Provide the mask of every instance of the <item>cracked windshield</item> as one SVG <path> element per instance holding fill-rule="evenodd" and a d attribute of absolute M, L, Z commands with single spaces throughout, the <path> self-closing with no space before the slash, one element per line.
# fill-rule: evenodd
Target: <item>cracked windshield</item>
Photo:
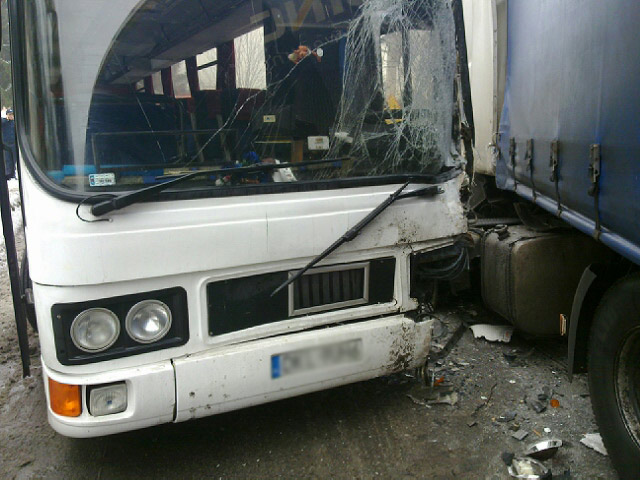
<path fill-rule="evenodd" d="M 219 188 L 269 183 L 322 182 L 327 185 L 338 179 L 437 173 L 459 162 L 451 152 L 455 59 L 453 15 L 448 1 L 336 0 L 329 2 L 298 0 L 195 1 L 191 0 L 95 0 L 80 10 L 69 0 L 40 0 L 26 4 L 25 32 L 27 53 L 46 60 L 29 64 L 28 71 L 30 96 L 26 121 L 33 157 L 47 178 L 61 188 L 82 192 L 134 189 L 163 182 L 179 175 L 200 170 L 212 171 L 174 188 Z"/>

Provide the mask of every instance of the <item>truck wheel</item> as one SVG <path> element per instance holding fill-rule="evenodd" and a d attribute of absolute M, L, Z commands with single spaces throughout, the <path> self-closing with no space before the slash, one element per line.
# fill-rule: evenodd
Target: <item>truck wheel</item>
<path fill-rule="evenodd" d="M 593 409 L 604 443 L 615 467 L 622 479 L 637 478 L 640 461 L 640 274 L 632 274 L 620 280 L 605 293 L 595 313 L 591 330 L 589 350 L 589 384 Z"/>

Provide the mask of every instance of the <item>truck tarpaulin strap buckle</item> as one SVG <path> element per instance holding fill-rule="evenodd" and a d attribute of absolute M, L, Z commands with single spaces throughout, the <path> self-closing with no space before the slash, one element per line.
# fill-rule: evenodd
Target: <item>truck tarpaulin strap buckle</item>
<path fill-rule="evenodd" d="M 528 139 L 526 142 L 526 146 L 525 161 L 530 174 L 530 178 L 533 198 L 534 203 L 536 201 L 537 195 L 534 179 L 534 173 L 533 150 L 533 139 Z"/>
<path fill-rule="evenodd" d="M 561 201 L 559 187 L 558 163 L 559 140 L 553 140 L 550 145 L 550 152 L 549 165 L 551 170 L 550 181 L 554 183 L 555 187 L 557 206 L 557 216 L 560 217 L 562 212 L 562 205 Z"/>
<path fill-rule="evenodd" d="M 589 187 L 588 194 L 594 197 L 595 219 L 595 228 L 592 236 L 598 241 L 601 233 L 601 227 L 599 209 L 599 198 L 600 188 L 599 184 L 601 160 L 601 151 L 600 144 L 592 144 L 590 147 L 590 156 L 589 173 L 591 181 L 591 186 Z"/>
<path fill-rule="evenodd" d="M 516 190 L 517 189 L 516 170 L 515 171 L 516 163 L 516 142 L 515 138 L 510 138 L 510 143 L 509 152 L 510 160 L 512 168 L 514 185 L 514 190 Z"/>

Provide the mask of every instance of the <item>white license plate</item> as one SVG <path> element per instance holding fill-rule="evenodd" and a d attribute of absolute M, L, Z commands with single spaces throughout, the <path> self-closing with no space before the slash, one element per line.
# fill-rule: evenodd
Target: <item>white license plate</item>
<path fill-rule="evenodd" d="M 356 362 L 362 358 L 363 352 L 362 339 L 356 339 L 344 342 L 319 346 L 307 349 L 282 353 L 271 357 L 271 377 L 274 379 L 293 374 Z"/>

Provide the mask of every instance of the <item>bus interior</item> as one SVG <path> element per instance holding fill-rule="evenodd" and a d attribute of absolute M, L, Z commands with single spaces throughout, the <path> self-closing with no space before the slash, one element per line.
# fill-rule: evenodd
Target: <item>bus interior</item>
<path fill-rule="evenodd" d="M 435 174 L 451 163 L 450 153 L 455 56 L 450 8 L 437 6 L 439 2 L 403 2 L 340 0 L 335 1 L 229 0 L 210 2 L 147 0 L 136 7 L 119 31 L 103 59 L 90 100 L 83 157 L 48 168 L 47 175 L 62 186 L 125 189 L 157 183 L 187 171 L 219 169 L 221 173 L 197 180 L 217 186 L 277 182 L 308 181 L 404 173 Z M 248 172 L 237 171 L 240 167 L 285 163 L 292 167 Z M 100 173 L 112 174 L 114 179 L 101 184 Z"/>

